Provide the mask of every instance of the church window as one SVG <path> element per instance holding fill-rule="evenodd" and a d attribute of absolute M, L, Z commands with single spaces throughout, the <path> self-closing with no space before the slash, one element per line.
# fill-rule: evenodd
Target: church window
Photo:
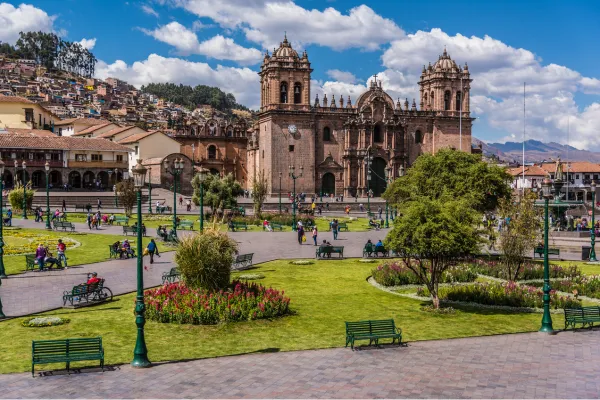
<path fill-rule="evenodd" d="M 287 103 L 288 87 L 287 83 L 286 82 L 282 82 L 280 86 L 280 103 Z"/>
<path fill-rule="evenodd" d="M 301 102 L 301 84 L 298 82 L 297 81 L 294 85 L 294 104 L 300 104 Z"/>
<path fill-rule="evenodd" d="M 323 130 L 323 141 L 330 141 L 331 139 L 331 131 L 329 127 L 325 127 Z"/>
<path fill-rule="evenodd" d="M 462 95 L 461 91 L 458 91 L 456 94 L 456 111 L 461 111 Z"/>
<path fill-rule="evenodd" d="M 383 142 L 383 139 L 382 128 L 380 124 L 376 124 L 374 128 L 373 135 L 373 141 L 377 143 L 379 143 Z"/>
<path fill-rule="evenodd" d="M 292 145 L 289 145 L 288 148 L 289 152 L 294 152 L 294 147 L 296 146 Z"/>
<path fill-rule="evenodd" d="M 216 146 L 212 145 L 211 144 L 208 148 L 208 159 L 216 159 L 216 152 L 217 154 Z"/>
<path fill-rule="evenodd" d="M 446 111 L 450 110 L 450 103 L 451 95 L 450 91 L 446 91 L 444 94 L 444 110 Z"/>
<path fill-rule="evenodd" d="M 434 97 L 434 93 L 435 92 L 431 91 L 430 99 L 431 107 L 435 109 Z"/>
<path fill-rule="evenodd" d="M 426 107 L 428 104 L 428 97 L 427 93 L 424 93 L 424 103 Z"/>
<path fill-rule="evenodd" d="M 415 142 L 416 144 L 420 144 L 423 143 L 423 135 L 421 131 L 419 130 L 418 129 L 415 133 Z"/>

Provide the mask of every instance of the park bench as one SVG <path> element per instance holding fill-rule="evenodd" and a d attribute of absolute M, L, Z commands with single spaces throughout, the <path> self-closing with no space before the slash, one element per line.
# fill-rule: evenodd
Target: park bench
<path fill-rule="evenodd" d="M 183 220 L 179 222 L 178 227 L 182 229 L 186 229 L 193 230 L 193 226 L 194 222 L 192 221 Z"/>
<path fill-rule="evenodd" d="M 177 267 L 172 267 L 169 272 L 164 272 L 162 275 L 162 284 L 169 283 L 173 283 L 177 280 L 180 279 L 180 273 Z"/>
<path fill-rule="evenodd" d="M 159 214 L 164 214 L 165 212 L 170 213 L 171 211 L 171 207 L 166 205 L 164 206 L 160 205 L 162 206 L 156 206 L 156 213 Z"/>
<path fill-rule="evenodd" d="M 60 363 L 65 362 L 67 371 L 70 372 L 70 363 L 79 361 L 100 360 L 100 366 L 104 371 L 104 351 L 101 336 L 94 338 L 86 338 L 64 339 L 46 340 L 32 341 L 32 376 L 34 376 L 34 368 L 35 364 L 43 364 Z"/>
<path fill-rule="evenodd" d="M 66 306 L 68 302 L 71 307 L 78 307 L 105 301 L 111 301 L 113 296 L 112 292 L 108 287 L 104 287 L 104 279 L 100 279 L 100 281 L 91 285 L 84 283 L 74 286 L 71 291 L 63 291 L 63 306 Z"/>
<path fill-rule="evenodd" d="M 54 230 L 58 230 L 59 228 L 66 232 L 67 229 L 70 229 L 72 233 L 75 229 L 75 225 L 73 223 L 64 221 L 53 221 L 53 226 Z"/>
<path fill-rule="evenodd" d="M 81 208 L 82 212 L 91 210 L 91 205 L 75 205 L 75 211 L 76 211 Z"/>
<path fill-rule="evenodd" d="M 571 325 L 575 330 L 575 324 L 581 323 L 583 328 L 587 324 L 591 329 L 594 322 L 600 322 L 600 306 L 586 306 L 588 307 L 572 308 L 564 308 L 565 324 L 565 330 Z"/>
<path fill-rule="evenodd" d="M 109 258 L 117 258 L 119 257 L 119 253 L 115 249 L 113 246 L 114 245 L 109 245 Z"/>
<path fill-rule="evenodd" d="M 338 225 L 338 231 L 344 231 L 348 232 L 349 231 L 348 226 L 348 224 L 344 222 L 339 222 Z"/>
<path fill-rule="evenodd" d="M 369 340 L 369 346 L 374 342 L 377 347 L 379 345 L 378 340 L 382 338 L 393 338 L 392 344 L 398 339 L 398 345 L 402 345 L 402 334 L 401 329 L 397 328 L 393 319 L 387 320 L 370 320 L 354 322 L 345 322 L 346 328 L 346 348 L 350 343 L 351 349 L 354 349 L 354 344 L 356 340 Z"/>
<path fill-rule="evenodd" d="M 228 227 L 229 230 L 233 231 L 243 229 L 246 231 L 247 231 L 248 227 L 247 223 L 243 222 L 232 222 Z"/>
<path fill-rule="evenodd" d="M 363 249 L 363 257 L 378 257 L 380 253 L 382 257 L 389 257 L 389 251 L 384 247 L 378 247 L 375 245 L 371 243 L 366 243 Z"/>
<path fill-rule="evenodd" d="M 129 218 L 126 216 L 115 216 L 114 223 L 117 223 L 115 224 L 119 225 L 122 223 L 126 225 L 128 225 L 129 221 Z"/>
<path fill-rule="evenodd" d="M 129 233 L 135 234 L 133 235 L 137 234 L 137 227 L 129 226 L 124 225 L 123 228 L 123 232 L 127 237 Z"/>
<path fill-rule="evenodd" d="M 342 246 L 319 246 L 316 251 L 316 258 L 331 258 L 331 254 L 334 253 L 334 254 L 338 254 L 339 258 L 343 258 L 343 253 L 344 247 Z"/>
<path fill-rule="evenodd" d="M 37 266 L 36 259 L 34 254 L 26 254 L 25 256 L 26 266 L 26 270 L 29 270 L 34 271 Z"/>
<path fill-rule="evenodd" d="M 270 225 L 272 229 L 273 230 L 277 230 L 282 231 L 283 229 L 283 225 L 276 223 L 271 223 Z M 263 230 L 266 230 L 266 226 L 264 224 L 263 226 Z"/>
<path fill-rule="evenodd" d="M 534 259 L 537 254 L 540 257 L 544 257 L 544 248 L 542 247 L 536 247 L 534 250 Z M 559 256 L 560 254 L 560 250 L 557 248 L 548 248 L 548 255 L 554 255 Z"/>
<path fill-rule="evenodd" d="M 248 253 L 250 254 L 241 254 L 237 255 L 233 263 L 232 267 L 235 269 L 247 268 L 253 265 L 252 264 L 253 253 Z"/>

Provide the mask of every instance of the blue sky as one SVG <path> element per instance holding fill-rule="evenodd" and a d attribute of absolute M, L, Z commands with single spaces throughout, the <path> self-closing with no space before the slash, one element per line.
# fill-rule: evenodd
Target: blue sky
<path fill-rule="evenodd" d="M 98 77 L 118 76 L 138 86 L 153 81 L 169 81 L 220 86 L 251 108 L 258 104 L 258 71 L 265 48 L 270 51 L 282 38 L 284 29 L 296 49 L 307 50 L 313 67 L 312 98 L 316 93 L 356 98 L 364 89 L 368 79 L 376 72 L 392 96 L 411 99 L 418 96 L 416 82 L 423 62 L 435 62 L 445 45 L 452 57 L 461 65 L 468 61 L 472 75 L 471 112 L 476 118 L 473 134 L 486 141 L 520 140 L 523 131 L 522 94 L 523 81 L 528 81 L 526 137 L 565 143 L 567 123 L 571 131 L 571 145 L 600 151 L 600 88 L 599 57 L 596 41 L 600 34 L 600 3 L 596 1 L 429 1 L 253 0 L 168 0 L 114 1 L 47 0 L 20 2 L 0 0 L 0 18 L 7 20 L 0 27 L 0 40 L 12 42 L 21 29 L 52 30 L 75 42 L 85 38 L 99 60 Z"/>

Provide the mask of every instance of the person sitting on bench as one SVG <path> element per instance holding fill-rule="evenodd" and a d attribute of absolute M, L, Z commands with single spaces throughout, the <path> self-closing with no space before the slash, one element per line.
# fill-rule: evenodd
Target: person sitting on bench
<path fill-rule="evenodd" d="M 101 281 L 100 280 L 97 276 L 97 273 L 95 272 L 93 272 L 87 282 L 87 285 L 92 285 L 96 284 Z"/>
<path fill-rule="evenodd" d="M 376 244 L 375 247 L 375 252 L 382 252 L 384 249 L 384 245 L 380 239 Z"/>
<path fill-rule="evenodd" d="M 167 232 L 165 227 L 161 225 L 159 225 L 157 229 L 157 233 L 158 235 L 162 240 L 167 241 Z"/>
<path fill-rule="evenodd" d="M 375 228 L 377 230 L 381 229 L 380 228 L 380 225 L 371 218 L 369 221 L 369 226 Z"/>
<path fill-rule="evenodd" d="M 49 269 L 50 269 L 56 265 L 60 268 L 61 266 L 60 262 L 55 258 L 49 250 L 48 247 L 45 247 L 46 255 L 44 261 L 44 265 Z"/>

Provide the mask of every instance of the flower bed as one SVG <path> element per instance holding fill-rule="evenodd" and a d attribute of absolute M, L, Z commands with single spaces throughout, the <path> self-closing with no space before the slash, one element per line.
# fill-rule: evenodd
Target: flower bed
<path fill-rule="evenodd" d="M 508 279 L 506 273 L 506 269 L 501 262 L 493 261 L 476 260 L 475 262 L 469 264 L 472 270 L 480 274 L 503 279 Z M 543 279 L 543 264 L 539 263 L 533 263 L 529 262 L 524 264 L 518 276 L 518 280 L 522 280 Z M 558 265 L 550 265 L 550 278 L 559 278 L 576 277 L 582 275 L 581 270 L 576 266 L 563 267 Z"/>
<path fill-rule="evenodd" d="M 62 325 L 70 322 L 69 318 L 51 317 L 32 317 L 34 318 L 29 318 L 22 321 L 22 326 L 27 327 L 45 327 Z"/>
<path fill-rule="evenodd" d="M 395 262 L 390 263 L 386 262 L 373 269 L 371 273 L 376 282 L 384 286 L 395 286 L 419 284 L 421 283 L 413 272 L 401 263 Z M 477 278 L 477 274 L 471 270 L 468 266 L 460 265 L 451 267 L 445 271 L 442 277 L 441 283 L 468 282 L 474 282 Z"/>
<path fill-rule="evenodd" d="M 5 245 L 4 250 L 4 255 L 20 255 L 32 253 L 35 253 L 39 243 L 43 243 L 44 246 L 48 246 L 52 252 L 56 246 L 57 240 L 61 237 L 67 248 L 72 248 L 78 246 L 78 242 L 67 237 L 48 235 L 32 232 L 13 232 L 11 231 L 4 234 Z"/>
<path fill-rule="evenodd" d="M 158 288 L 147 290 L 145 296 L 147 306 L 146 311 L 146 318 L 155 321 L 165 323 L 196 324 L 212 324 L 270 318 L 282 316 L 290 313 L 289 304 L 291 299 L 285 296 L 283 292 L 254 283 L 242 282 L 233 280 L 227 291 L 211 292 L 189 288 L 182 282 L 168 284 Z"/>
<path fill-rule="evenodd" d="M 293 260 L 295 261 L 291 261 L 290 264 L 297 265 L 310 265 L 314 264 L 314 261 L 310 260 Z"/>
<path fill-rule="evenodd" d="M 468 285 L 458 285 L 446 287 L 440 287 L 438 293 L 440 300 L 474 303 L 488 305 L 516 307 L 519 308 L 541 308 L 543 305 L 543 293 L 541 289 L 530 286 L 520 285 L 514 282 L 500 282 L 486 283 L 476 283 Z M 569 307 L 576 307 L 581 306 L 581 302 L 575 298 L 568 296 L 559 296 L 553 289 L 550 294 L 550 306 L 555 309 Z M 417 291 L 417 295 L 422 296 L 430 296 L 429 290 L 420 287 Z"/>
<path fill-rule="evenodd" d="M 232 218 L 232 221 L 237 222 L 243 222 L 252 225 L 262 226 L 265 219 L 272 223 L 279 224 L 285 226 L 292 226 L 293 220 L 293 216 L 290 214 L 268 213 L 262 212 L 262 219 L 255 216 L 237 216 Z M 301 221 L 305 225 L 310 224 L 314 225 L 315 221 L 314 216 L 298 215 L 296 217 L 296 221 Z"/>
<path fill-rule="evenodd" d="M 266 277 L 262 274 L 258 273 L 254 274 L 247 274 L 239 275 L 237 278 L 241 280 L 256 280 L 265 278 Z"/>
<path fill-rule="evenodd" d="M 557 280 L 550 283 L 551 289 L 569 293 L 573 293 L 576 297 L 580 295 L 600 299 L 600 275 L 587 276 L 583 275 L 584 276 L 576 277 L 571 279 Z M 530 285 L 537 287 L 543 287 L 543 282 L 531 282 Z"/>

